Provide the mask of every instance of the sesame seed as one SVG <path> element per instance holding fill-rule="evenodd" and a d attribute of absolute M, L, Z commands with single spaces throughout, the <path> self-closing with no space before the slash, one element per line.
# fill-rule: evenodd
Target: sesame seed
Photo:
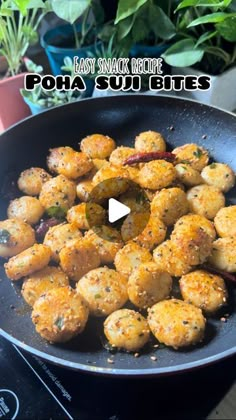
<path fill-rule="evenodd" d="M 113 364 L 114 362 L 114 360 L 110 358 L 108 358 L 107 361 L 108 363 Z"/>
<path fill-rule="evenodd" d="M 157 359 L 157 357 L 156 356 L 152 356 L 149 358 L 153 361 L 156 361 Z"/>

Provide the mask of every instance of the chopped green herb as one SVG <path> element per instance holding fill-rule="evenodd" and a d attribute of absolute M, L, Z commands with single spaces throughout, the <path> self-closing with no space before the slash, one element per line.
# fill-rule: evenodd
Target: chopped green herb
<path fill-rule="evenodd" d="M 215 169 L 216 167 L 216 163 L 213 163 L 209 166 L 211 169 Z"/>
<path fill-rule="evenodd" d="M 95 293 L 94 298 L 97 299 L 101 298 L 101 295 L 100 294 L 96 294 Z"/>
<path fill-rule="evenodd" d="M 183 170 L 187 170 L 187 167 L 183 166 L 181 166 Z"/>
<path fill-rule="evenodd" d="M 140 191 L 137 195 L 136 198 L 136 202 L 139 204 L 143 204 L 145 202 L 145 198 L 144 194 Z"/>
<path fill-rule="evenodd" d="M 8 230 L 4 229 L 0 229 L 0 244 L 8 244 L 10 239 L 10 235 L 11 236 Z"/>
<path fill-rule="evenodd" d="M 64 324 L 64 318 L 60 316 L 55 320 L 54 325 L 60 330 L 62 330 L 62 328 Z"/>
<path fill-rule="evenodd" d="M 54 217 L 58 219 L 64 219 L 67 212 L 67 210 L 66 209 L 59 206 L 52 206 L 46 210 L 47 213 L 49 217 Z"/>
<path fill-rule="evenodd" d="M 197 150 L 193 152 L 193 155 L 197 157 L 197 158 L 201 158 L 201 157 L 203 153 L 201 149 L 199 148 L 197 148 Z"/>
<path fill-rule="evenodd" d="M 225 177 L 228 178 L 229 176 L 229 174 L 226 174 Z"/>

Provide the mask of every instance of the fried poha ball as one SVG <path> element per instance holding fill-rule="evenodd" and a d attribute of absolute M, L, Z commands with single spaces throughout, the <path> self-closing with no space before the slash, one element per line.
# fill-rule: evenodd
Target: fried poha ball
<path fill-rule="evenodd" d="M 82 297 L 70 287 L 62 287 L 50 290 L 41 296 L 34 304 L 32 315 L 32 320 L 35 325 L 37 332 L 46 340 L 53 343 L 62 343 L 68 341 L 83 331 L 88 319 L 89 312 L 87 304 Z"/>
<path fill-rule="evenodd" d="M 201 310 L 198 308 L 192 305 L 177 299 L 173 299 L 169 300 L 165 300 L 157 303 L 149 310 L 148 319 L 149 326 L 153 334 L 160 343 L 164 343 L 166 346 L 170 346 L 176 349 L 196 344 L 202 341 L 204 336 L 206 322 Z"/>
<path fill-rule="evenodd" d="M 59 262 L 59 254 L 62 248 L 66 245 L 68 241 L 75 239 L 79 239 L 82 238 L 82 234 L 75 224 L 67 223 L 64 223 L 57 225 L 50 228 L 49 229 L 46 234 L 44 240 L 44 244 L 50 247 L 52 254 L 52 259 L 57 262 Z"/>
<path fill-rule="evenodd" d="M 221 208 L 225 206 L 225 198 L 222 192 L 218 189 L 212 186 L 206 185 L 199 185 L 190 189 L 187 193 L 187 199 L 189 203 L 190 211 L 197 214 L 201 215 L 211 220 L 215 217 L 217 213 Z"/>
<path fill-rule="evenodd" d="M 67 221 L 76 225 L 79 229 L 86 230 L 90 229 L 92 227 L 97 225 L 101 225 L 105 224 L 106 218 L 106 211 L 98 204 L 88 202 L 90 203 L 82 203 L 72 207 L 68 210 L 67 215 Z"/>
<path fill-rule="evenodd" d="M 236 205 L 233 206 L 225 207 L 224 207 L 219 210 L 215 217 L 214 222 L 216 230 L 219 236 L 224 237 L 232 236 L 236 236 Z"/>
<path fill-rule="evenodd" d="M 222 277 L 207 272 L 203 270 L 196 270 L 181 277 L 179 284 L 182 296 L 185 301 L 201 309 L 205 312 L 209 314 L 216 312 L 220 307 L 226 303 L 228 295 L 225 283 Z"/>
<path fill-rule="evenodd" d="M 172 163 L 168 162 L 164 160 L 155 160 L 144 164 L 144 166 L 140 169 L 139 178 L 139 185 L 144 188 L 153 189 L 155 190 L 160 189 L 167 187 L 174 181 L 176 177 L 176 173 L 175 168 Z"/>
<path fill-rule="evenodd" d="M 36 300 L 43 294 L 50 290 L 55 288 L 69 285 L 69 280 L 65 273 L 58 267 L 48 266 L 38 271 L 25 278 L 22 287 L 21 293 L 27 303 L 31 306 L 33 306 Z"/>
<path fill-rule="evenodd" d="M 214 224 L 209 220 L 203 216 L 195 214 L 188 214 L 183 216 L 182 216 L 175 224 L 173 233 L 174 232 L 182 232 L 183 236 L 186 231 L 186 233 L 193 227 L 201 227 L 211 238 L 213 241 L 216 237 L 216 232 L 214 226 Z"/>
<path fill-rule="evenodd" d="M 140 313 L 133 310 L 127 309 L 119 309 L 108 316 L 104 323 L 104 331 L 105 335 L 109 342 L 112 346 L 132 352 L 136 352 L 140 350 L 148 341 L 150 336 L 150 330 L 147 321 Z"/>
<path fill-rule="evenodd" d="M 120 250 L 117 253 L 115 257 L 114 263 L 117 271 L 127 277 L 131 274 L 132 271 L 136 268 L 142 263 L 148 262 L 152 260 L 152 256 L 150 252 L 146 249 L 133 242 L 131 242 L 126 245 Z"/>
<path fill-rule="evenodd" d="M 116 147 L 115 141 L 110 137 L 106 135 L 98 134 L 92 134 L 82 139 L 80 146 L 82 152 L 86 153 L 90 158 L 94 159 L 98 158 L 99 159 L 104 159 L 109 157 L 112 152 Z"/>
<path fill-rule="evenodd" d="M 134 269 L 129 277 L 128 282 L 128 295 L 131 302 L 136 306 L 141 309 L 145 309 L 151 306 L 160 301 L 169 298 L 172 287 L 172 279 L 170 275 L 166 272 L 160 270 L 154 262 L 149 262 L 141 264 L 135 269 Z"/>
<path fill-rule="evenodd" d="M 72 206 L 76 197 L 76 188 L 75 183 L 67 178 L 63 175 L 58 175 L 43 184 L 39 197 L 40 202 L 42 206 L 46 209 L 53 207 L 59 207 L 66 211 Z"/>
<path fill-rule="evenodd" d="M 3 221 L 0 221 L 0 257 L 6 258 L 14 256 L 20 253 L 26 249 L 32 246 L 35 242 L 35 232 L 31 226 L 20 219 L 16 219 L 12 218 L 13 219 L 7 219 Z"/>
<path fill-rule="evenodd" d="M 170 226 L 174 224 L 180 217 L 186 214 L 189 210 L 189 206 L 185 192 L 178 188 L 170 188 L 166 189 L 163 189 L 159 192 L 156 193 L 151 203 L 151 212 L 159 215 L 160 219 L 164 222 L 166 226 Z"/>
<path fill-rule="evenodd" d="M 177 245 L 170 240 L 167 240 L 154 249 L 153 254 L 153 258 L 157 266 L 160 271 L 165 271 L 171 275 L 171 276 L 178 277 L 189 272 L 191 270 L 191 266 L 188 261 L 188 259 L 185 254 L 183 250 L 178 247 Z"/>
<path fill-rule="evenodd" d="M 198 171 L 191 166 L 191 164 L 184 163 L 180 163 L 175 166 L 175 167 L 177 175 L 177 179 L 182 182 L 182 183 L 188 187 L 192 187 L 203 183 L 203 180 L 199 171 Z"/>
<path fill-rule="evenodd" d="M 40 202 L 37 198 L 29 196 L 22 196 L 22 197 L 12 200 L 9 205 L 7 211 L 8 218 L 14 218 L 19 219 L 31 225 L 37 224 L 42 216 L 44 212 L 44 209 Z"/>
<path fill-rule="evenodd" d="M 100 257 L 96 248 L 89 240 L 85 238 L 70 240 L 61 250 L 59 254 L 60 264 L 63 271 L 67 274 L 69 278 L 76 282 L 84 275 L 93 269 L 97 268 L 101 262 Z"/>
<path fill-rule="evenodd" d="M 171 152 L 176 155 L 176 160 L 177 164 L 179 163 L 184 164 L 190 164 L 192 168 L 200 172 L 204 167 L 208 164 L 209 158 L 207 150 L 202 147 L 197 145 L 197 144 L 192 143 L 190 144 L 185 144 L 182 146 L 176 148 Z"/>
<path fill-rule="evenodd" d="M 107 316 L 124 305 L 128 299 L 127 288 L 127 280 L 123 275 L 107 267 L 100 267 L 89 272 L 81 278 L 76 287 L 77 291 L 82 295 L 88 304 L 90 313 L 94 316 L 99 317 Z"/>
<path fill-rule="evenodd" d="M 121 147 L 117 147 L 111 154 L 109 160 L 112 165 L 120 167 L 121 165 L 121 168 L 124 164 L 124 163 L 128 158 L 136 153 L 136 151 L 135 149 L 130 147 L 120 146 Z"/>
<path fill-rule="evenodd" d="M 90 240 L 92 244 L 96 246 L 99 255 L 101 259 L 101 264 L 108 264 L 113 263 L 116 254 L 123 246 L 122 238 L 118 230 L 104 225 L 100 226 L 95 226 L 90 230 L 86 233 L 85 237 Z"/>
<path fill-rule="evenodd" d="M 24 193 L 28 195 L 35 196 L 39 195 L 42 188 L 43 184 L 51 179 L 51 175 L 48 173 L 42 168 L 37 167 L 33 167 L 28 169 L 27 169 L 22 172 L 21 173 L 18 180 L 18 188 Z"/>
<path fill-rule="evenodd" d="M 91 159 L 84 153 L 75 151 L 73 148 L 67 146 L 65 147 L 61 147 L 50 149 L 50 153 L 47 159 L 47 164 L 50 171 L 54 173 L 63 175 L 70 179 L 74 180 L 86 174 L 93 168 L 93 164 Z"/>
<path fill-rule="evenodd" d="M 150 131 L 142 132 L 136 136 L 135 141 L 135 149 L 139 152 L 165 152 L 166 150 L 166 144 L 164 139 L 162 135 L 158 132 L 153 131 L 149 130 Z"/>
<path fill-rule="evenodd" d="M 226 237 L 217 239 L 213 244 L 212 252 L 208 260 L 212 265 L 213 266 L 219 269 L 227 272 L 232 273 L 236 272 L 236 238 L 235 236 L 233 237 Z"/>
<path fill-rule="evenodd" d="M 45 245 L 41 244 L 34 244 L 34 245 L 15 256 L 10 258 L 8 262 L 4 264 L 5 271 L 8 278 L 12 280 L 17 280 L 21 278 L 29 275 L 37 271 L 42 269 L 47 266 L 50 260 L 51 256 L 51 251 L 49 247 Z"/>
<path fill-rule="evenodd" d="M 205 183 L 219 189 L 221 191 L 226 193 L 227 192 L 235 185 L 235 175 L 233 171 L 227 164 L 219 163 L 212 163 L 204 168 L 201 173 L 201 176 Z"/>

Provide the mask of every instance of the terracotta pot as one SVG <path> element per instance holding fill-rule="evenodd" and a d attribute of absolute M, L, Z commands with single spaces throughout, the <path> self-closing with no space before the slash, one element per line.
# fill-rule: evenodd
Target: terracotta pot
<path fill-rule="evenodd" d="M 20 93 L 20 89 L 24 87 L 24 77 L 25 73 L 18 74 L 19 75 L 7 78 L 1 81 L 0 82 L 0 133 L 5 130 L 10 126 L 23 119 L 30 115 L 31 115 L 30 111 L 28 107 L 25 103 Z"/>

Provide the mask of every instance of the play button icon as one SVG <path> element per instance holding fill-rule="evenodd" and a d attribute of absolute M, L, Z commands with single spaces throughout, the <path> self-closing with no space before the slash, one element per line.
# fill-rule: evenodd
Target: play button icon
<path fill-rule="evenodd" d="M 113 223 L 119 220 L 130 213 L 130 211 L 131 211 L 129 207 L 123 204 L 117 200 L 112 198 L 110 198 L 108 202 L 108 219 L 110 223 Z"/>

